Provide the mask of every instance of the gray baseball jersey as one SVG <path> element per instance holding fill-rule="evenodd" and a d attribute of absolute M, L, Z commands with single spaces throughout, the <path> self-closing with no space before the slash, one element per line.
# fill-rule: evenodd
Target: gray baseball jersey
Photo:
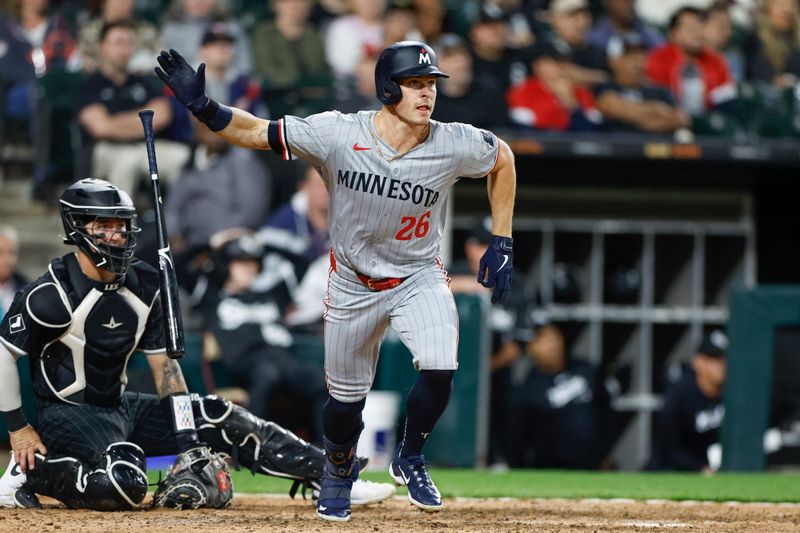
<path fill-rule="evenodd" d="M 269 124 L 270 147 L 286 159 L 300 157 L 319 169 L 330 194 L 329 222 L 335 271 L 329 284 L 325 322 L 326 375 L 332 396 L 343 401 L 355 401 L 365 396 L 371 384 L 380 342 L 388 326 L 392 326 L 412 352 L 418 369 L 456 369 L 457 316 L 446 273 L 438 260 L 445 219 L 445 207 L 451 187 L 462 177 L 479 178 L 486 176 L 495 165 L 498 155 L 498 141 L 492 133 L 465 124 L 431 121 L 428 138 L 399 158 L 393 149 L 381 141 L 374 128 L 375 111 L 348 114 L 332 111 L 301 118 L 289 116 Z M 358 274 L 376 278 L 405 278 L 401 286 L 376 293 L 359 281 Z"/>

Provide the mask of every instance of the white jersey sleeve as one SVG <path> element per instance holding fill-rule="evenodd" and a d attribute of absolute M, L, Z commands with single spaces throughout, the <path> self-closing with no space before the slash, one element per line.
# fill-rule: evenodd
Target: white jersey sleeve
<path fill-rule="evenodd" d="M 480 129 L 468 124 L 458 123 L 448 123 L 459 142 L 454 143 L 454 148 L 459 151 L 457 159 L 460 163 L 458 175 L 462 177 L 473 178 L 483 178 L 494 168 L 499 154 L 499 144 L 495 134 L 486 130 Z"/>
<path fill-rule="evenodd" d="M 268 136 L 270 147 L 285 160 L 299 158 L 307 161 L 315 167 L 320 167 L 327 159 L 331 151 L 336 136 L 341 115 L 338 111 L 328 111 L 303 118 L 288 115 L 276 121 L 271 121 L 268 130 Z"/>

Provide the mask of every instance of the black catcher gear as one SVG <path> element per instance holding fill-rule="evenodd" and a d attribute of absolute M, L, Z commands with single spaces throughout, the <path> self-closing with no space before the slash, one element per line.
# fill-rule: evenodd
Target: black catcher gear
<path fill-rule="evenodd" d="M 222 398 L 215 396 L 200 397 L 193 394 L 193 399 L 199 402 L 200 418 L 195 422 L 201 439 L 216 448 L 230 447 L 234 467 L 241 465 L 255 472 L 297 480 L 317 480 L 321 479 L 325 458 L 321 450 L 274 423 L 265 421 L 253 415 L 246 410 Z M 221 446 L 213 446 L 213 442 L 218 442 Z"/>
<path fill-rule="evenodd" d="M 165 479 L 160 482 L 153 498 L 153 506 L 180 509 L 214 508 L 225 508 L 229 506 L 233 497 L 233 487 L 227 455 L 212 452 L 206 447 L 197 447 L 178 455 L 174 464 L 170 469 Z"/>
<path fill-rule="evenodd" d="M 118 442 L 108 446 L 98 461 L 92 464 L 82 462 L 72 457 L 51 458 L 37 454 L 35 468 L 27 473 L 27 485 L 36 493 L 55 498 L 71 508 L 89 509 L 101 511 L 128 510 L 138 508 L 146 496 L 148 483 L 145 471 L 145 454 L 139 446 L 129 442 Z"/>
<path fill-rule="evenodd" d="M 66 189 L 60 199 L 60 211 L 65 233 L 64 244 L 74 244 L 91 258 L 97 266 L 116 274 L 118 283 L 124 280 L 136 246 L 137 234 L 141 230 L 136 224 L 136 211 L 129 194 L 104 180 L 87 178 L 76 182 Z M 99 218 L 123 219 L 126 225 L 123 245 L 113 245 L 108 242 L 108 236 L 100 233 L 90 234 L 86 228 L 86 224 Z"/>
<path fill-rule="evenodd" d="M 421 42 L 415 41 L 401 41 L 386 48 L 381 52 L 375 68 L 375 80 L 377 97 L 383 104 L 390 105 L 398 104 L 402 95 L 398 80 L 418 76 L 425 76 L 450 77 L 439 69 L 437 56 L 431 47 Z"/>

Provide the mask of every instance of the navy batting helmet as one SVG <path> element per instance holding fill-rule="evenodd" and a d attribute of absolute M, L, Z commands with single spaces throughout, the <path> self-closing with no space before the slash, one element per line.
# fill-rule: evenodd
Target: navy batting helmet
<path fill-rule="evenodd" d="M 401 98 L 401 90 L 396 80 L 410 77 L 431 75 L 439 77 L 450 77 L 439 69 L 436 54 L 430 46 L 418 41 L 401 41 L 386 48 L 381 52 L 375 68 L 375 80 L 377 97 L 383 104 L 390 105 L 398 103 Z"/>

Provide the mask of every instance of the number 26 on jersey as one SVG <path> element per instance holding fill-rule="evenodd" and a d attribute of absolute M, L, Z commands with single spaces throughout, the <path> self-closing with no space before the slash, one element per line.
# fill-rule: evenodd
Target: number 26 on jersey
<path fill-rule="evenodd" d="M 396 240 L 405 241 L 411 240 L 413 237 L 422 238 L 426 236 L 430 228 L 429 218 L 432 212 L 428 211 L 418 217 L 408 216 L 402 218 L 400 222 L 401 227 L 395 237 Z"/>

